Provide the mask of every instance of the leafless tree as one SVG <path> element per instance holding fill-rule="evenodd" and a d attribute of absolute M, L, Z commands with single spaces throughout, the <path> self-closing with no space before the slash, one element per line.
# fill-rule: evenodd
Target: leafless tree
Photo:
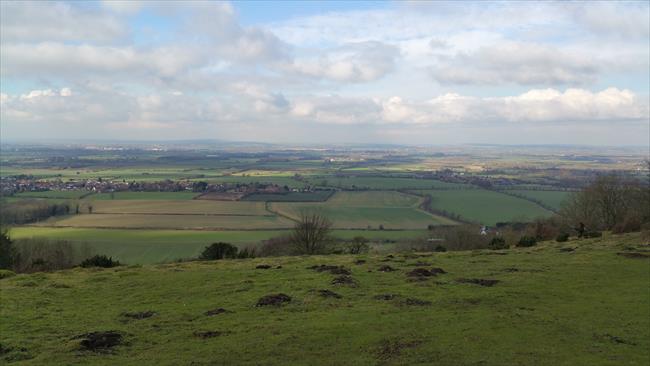
<path fill-rule="evenodd" d="M 302 212 L 300 219 L 296 224 L 291 235 L 291 241 L 296 251 L 300 254 L 315 254 L 324 252 L 331 241 L 330 233 L 332 224 L 330 220 L 322 214 L 317 212 Z"/>

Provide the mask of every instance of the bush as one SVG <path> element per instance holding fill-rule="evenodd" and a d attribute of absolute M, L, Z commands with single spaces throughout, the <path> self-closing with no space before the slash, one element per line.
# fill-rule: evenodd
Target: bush
<path fill-rule="evenodd" d="M 110 268 L 115 267 L 121 264 L 117 261 L 112 261 L 112 257 L 108 257 L 104 255 L 95 255 L 95 256 L 88 258 L 82 262 L 81 262 L 80 266 L 84 268 L 97 267 L 106 268 Z"/>
<path fill-rule="evenodd" d="M 584 239 L 585 238 L 598 238 L 602 237 L 602 232 L 596 231 L 588 231 L 583 234 Z"/>
<path fill-rule="evenodd" d="M 16 259 L 16 250 L 6 228 L 0 231 L 0 269 L 8 269 L 13 268 L 14 263 Z"/>
<path fill-rule="evenodd" d="M 351 242 L 346 245 L 346 252 L 350 254 L 359 254 L 366 253 L 369 251 L 369 247 L 367 243 L 368 241 L 365 237 L 361 236 L 357 236 L 353 238 Z"/>
<path fill-rule="evenodd" d="M 13 268 L 15 272 L 23 273 L 52 271 L 72 268 L 80 263 L 83 259 L 88 258 L 94 254 L 87 245 L 74 245 L 67 241 L 62 240 L 54 241 L 36 238 L 38 239 L 27 239 L 17 240 L 15 244 L 16 252 Z"/>
<path fill-rule="evenodd" d="M 567 242 L 569 238 L 569 234 L 567 233 L 561 233 L 563 234 L 559 234 L 556 238 L 556 241 L 559 242 Z"/>
<path fill-rule="evenodd" d="M 434 249 L 435 252 L 446 252 L 447 250 L 445 246 L 441 245 L 437 245 Z"/>
<path fill-rule="evenodd" d="M 524 236 L 520 238 L 517 244 L 518 247 L 531 247 L 536 245 L 537 243 L 537 239 L 533 236 Z"/>
<path fill-rule="evenodd" d="M 0 280 L 3 279 L 15 276 L 15 272 L 14 272 L 10 270 L 0 269 Z"/>
<path fill-rule="evenodd" d="M 237 258 L 241 259 L 250 258 L 255 258 L 256 256 L 256 248 L 252 247 L 246 247 L 240 250 L 239 250 L 237 254 Z"/>
<path fill-rule="evenodd" d="M 218 260 L 226 258 L 231 258 L 229 259 L 237 258 L 238 248 L 228 243 L 222 242 L 217 242 L 219 243 L 214 243 L 204 249 L 199 258 L 199 259 L 204 260 Z"/>
<path fill-rule="evenodd" d="M 279 236 L 263 241 L 261 246 L 258 251 L 257 255 L 261 257 L 278 256 L 285 256 L 295 254 L 294 246 L 292 242 L 291 237 L 287 236 Z"/>
<path fill-rule="evenodd" d="M 612 233 L 617 234 L 632 232 L 636 232 L 641 231 L 642 224 L 639 218 L 635 216 L 627 216 L 623 221 L 616 224 L 612 229 Z"/>
<path fill-rule="evenodd" d="M 500 237 L 493 237 L 488 246 L 489 249 L 494 250 L 507 249 L 509 248 L 504 238 Z"/>

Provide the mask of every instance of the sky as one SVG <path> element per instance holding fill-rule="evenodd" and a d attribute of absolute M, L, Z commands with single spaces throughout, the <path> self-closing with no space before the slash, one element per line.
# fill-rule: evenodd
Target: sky
<path fill-rule="evenodd" d="M 479 143 L 502 144 L 650 145 L 650 9 L 648 1 L 628 2 L 484 2 L 403 1 L 397 2 L 345 1 L 133 1 L 14 2 L 0 1 L 0 141 L 57 139 L 154 140 L 206 139 L 282 143 L 381 143 L 426 145 Z"/>

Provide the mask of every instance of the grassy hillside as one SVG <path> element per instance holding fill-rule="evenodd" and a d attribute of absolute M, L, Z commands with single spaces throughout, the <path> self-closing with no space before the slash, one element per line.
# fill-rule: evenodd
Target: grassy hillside
<path fill-rule="evenodd" d="M 21 365 L 93 364 L 98 365 L 188 364 L 209 365 L 434 365 L 647 365 L 650 361 L 650 334 L 649 247 L 635 234 L 562 243 L 544 243 L 537 247 L 502 251 L 453 252 L 402 256 L 322 256 L 203 262 L 107 269 L 81 269 L 16 276 L 0 280 L 0 341 L 3 361 Z M 114 331 L 122 337 L 119 345 L 101 352 L 82 349 L 84 333 Z M 355 286 L 331 284 L 335 275 L 306 268 L 319 264 L 340 265 L 350 270 Z M 262 296 L 279 293 L 291 296 L 291 301 L 281 306 L 254 306 Z M 420 280 L 405 275 L 409 270 L 439 267 L 447 273 Z M 489 286 L 467 283 L 467 279 L 500 281 Z M 322 290 L 333 291 L 341 297 L 323 297 Z M 394 273 L 377 271 L 384 264 L 395 269 Z M 269 264 L 271 269 L 255 269 L 259 264 Z M 355 264 L 356 259 L 366 259 L 365 263 Z"/>

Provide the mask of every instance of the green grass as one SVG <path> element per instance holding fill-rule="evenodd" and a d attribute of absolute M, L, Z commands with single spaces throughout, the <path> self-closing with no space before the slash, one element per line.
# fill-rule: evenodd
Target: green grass
<path fill-rule="evenodd" d="M 168 201 L 158 200 L 137 200 L 113 200 L 92 202 L 93 209 L 93 213 L 100 213 L 123 214 L 127 213 L 150 214 L 206 214 L 262 216 L 267 215 L 272 215 L 270 212 L 266 211 L 264 203 L 260 202 L 216 201 L 217 200 L 172 200 Z"/>
<path fill-rule="evenodd" d="M 52 199 L 50 198 L 65 199 L 78 199 L 84 196 L 92 195 L 92 192 L 88 191 L 43 191 L 39 192 L 23 192 L 15 194 L 15 197 L 20 198 L 45 198 Z"/>
<path fill-rule="evenodd" d="M 327 200 L 332 195 L 332 191 L 315 191 L 313 192 L 291 192 L 284 194 L 272 194 L 258 193 L 245 196 L 241 201 L 251 201 L 274 202 L 318 202 Z"/>
<path fill-rule="evenodd" d="M 95 194 L 87 198 L 94 200 L 190 200 L 197 196 L 199 193 L 183 191 L 181 192 L 123 192 L 105 193 Z"/>
<path fill-rule="evenodd" d="M 519 195 L 533 199 L 539 201 L 548 206 L 554 209 L 558 209 L 561 207 L 562 203 L 571 193 L 566 191 L 553 191 L 531 190 L 508 190 L 507 193 L 511 193 Z"/>
<path fill-rule="evenodd" d="M 270 203 L 270 209 L 279 214 L 297 220 L 303 212 L 317 211 L 323 214 L 331 220 L 335 228 L 350 228 L 361 229 L 370 227 L 377 228 L 381 225 L 387 229 L 423 229 L 430 225 L 454 224 L 454 222 L 443 217 L 435 216 L 418 209 L 417 207 L 421 199 L 418 197 L 397 192 L 385 191 L 372 191 L 370 192 L 338 192 L 327 201 L 320 203 Z"/>
<path fill-rule="evenodd" d="M 221 241 L 232 243 L 240 246 L 257 245 L 263 240 L 282 235 L 290 234 L 288 230 L 259 230 L 237 231 L 233 230 L 221 231 L 191 230 L 96 229 L 92 228 L 58 228 L 29 226 L 12 228 L 10 234 L 12 238 L 17 239 L 42 238 L 52 240 L 64 240 L 69 241 L 74 245 L 88 245 L 93 252 L 109 255 L 123 262 L 131 264 L 145 264 L 167 262 L 182 258 L 189 258 L 197 256 L 204 247 L 211 243 Z M 424 230 L 394 231 L 335 230 L 332 235 L 339 238 L 348 239 L 360 235 L 374 241 L 390 240 L 394 241 L 421 237 L 427 234 Z M 383 247 L 389 244 L 378 243 Z"/>
<path fill-rule="evenodd" d="M 349 177 L 322 176 L 324 177 L 314 177 L 309 179 L 312 184 L 321 185 L 323 181 L 326 181 L 328 186 L 344 188 L 371 189 L 382 189 L 386 190 L 397 189 L 459 189 L 467 186 L 462 184 L 449 183 L 436 180 L 428 179 L 403 178 L 393 177 L 363 177 L 365 176 Z"/>
<path fill-rule="evenodd" d="M 536 218 L 548 216 L 553 213 L 534 203 L 527 200 L 492 191 L 480 189 L 470 189 L 466 190 L 453 190 L 439 191 L 435 190 L 417 191 L 422 194 L 430 194 L 432 197 L 431 207 L 437 210 L 442 210 L 460 215 L 463 219 L 477 222 L 488 225 L 493 225 L 498 222 L 517 221 L 529 221 Z"/>
<path fill-rule="evenodd" d="M 14 276 L 0 280 L 0 342 L 3 347 L 2 359 L 21 365 L 181 365 L 190 364 L 245 365 L 571 365 L 647 365 L 650 361 L 650 294 L 647 280 L 650 276 L 648 259 L 629 259 L 615 254 L 630 246 L 639 246 L 638 234 L 619 237 L 574 241 L 562 245 L 577 248 L 573 253 L 559 252 L 560 244 L 546 243 L 534 248 L 507 250 L 508 255 L 488 255 L 490 251 L 440 253 L 418 258 L 397 256 L 392 262 L 383 262 L 384 256 L 342 256 L 287 257 L 102 269 L 82 269 Z M 77 336 L 88 332 L 114 330 L 125 334 L 125 343 L 104 354 L 82 351 Z M 331 286 L 332 275 L 305 269 L 316 264 L 345 265 L 359 284 L 357 288 Z M 408 282 L 405 274 L 416 261 L 426 261 L 449 272 L 426 281 Z M 281 292 L 293 297 L 290 304 L 276 308 L 254 307 L 260 296 Z M 487 278 L 501 281 L 492 288 L 460 283 L 457 278 Z M 153 318 L 128 321 L 122 312 L 155 311 Z M 318 289 L 330 289 L 343 296 L 339 299 L 318 297 Z M 407 297 L 431 302 L 430 306 L 411 306 L 403 303 Z M 206 331 L 224 332 L 215 338 L 201 339 L 193 334 Z M 231 312 L 209 317 L 204 312 L 221 306 Z M 375 300 L 374 296 L 387 293 L 400 295 L 393 301 Z M 386 263 L 399 271 L 386 273 L 375 270 Z M 256 270 L 255 265 L 265 263 L 282 269 Z M 352 264 L 357 257 L 365 258 L 368 263 L 358 266 Z"/>

